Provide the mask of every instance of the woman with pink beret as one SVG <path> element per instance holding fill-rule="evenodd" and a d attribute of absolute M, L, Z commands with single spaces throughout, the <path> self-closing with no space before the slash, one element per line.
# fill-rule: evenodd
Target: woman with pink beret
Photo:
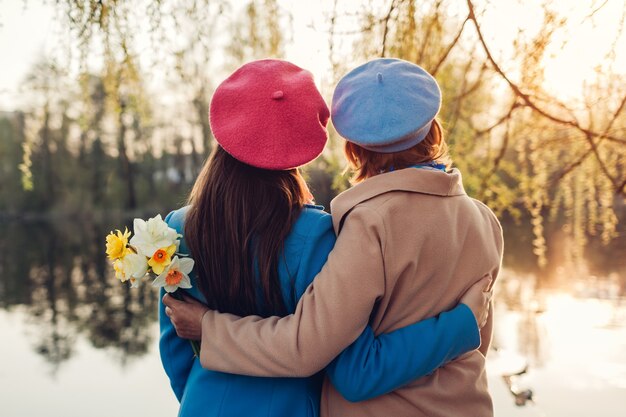
<path fill-rule="evenodd" d="M 181 404 L 180 416 L 314 416 L 321 415 L 344 416 L 460 415 L 460 403 L 466 407 L 466 415 L 489 415 L 490 405 L 484 379 L 484 357 L 490 333 L 483 334 L 482 353 L 475 351 L 481 341 L 478 324 L 486 322 L 489 292 L 482 292 L 489 280 L 481 276 L 498 273 L 501 251 L 500 229 L 488 209 L 464 195 L 458 171 L 444 172 L 435 164 L 410 166 L 423 160 L 390 158 L 372 178 L 365 166 L 371 161 L 355 150 L 357 168 L 367 179 L 333 201 L 333 218 L 310 203 L 310 195 L 298 167 L 318 157 L 326 144 L 329 112 L 309 72 L 282 60 L 260 60 L 242 66 L 218 87 L 211 102 L 210 124 L 218 145 L 208 160 L 191 193 L 188 207 L 169 213 L 167 222 L 184 236 L 180 251 L 191 253 L 196 263 L 193 288 L 184 302 L 165 295 L 160 306 L 160 355 L 174 391 Z M 334 112 L 338 129 L 358 147 L 361 135 L 350 136 L 366 118 L 379 118 L 362 149 L 375 148 L 377 154 L 393 148 L 393 155 L 428 141 L 434 114 L 414 115 L 434 108 L 432 97 L 422 98 L 421 85 L 410 99 L 396 85 L 415 80 L 415 70 L 389 67 L 373 72 L 374 87 L 370 83 L 371 68 L 363 71 L 361 79 L 346 77 L 337 89 Z M 418 120 L 397 131 L 393 127 L 393 109 Z M 200 358 L 195 358 L 185 338 L 202 339 Z M 383 87 L 380 107 L 377 91 L 359 93 L 359 88 Z M 407 72 L 401 80 L 393 81 L 399 70 Z"/>

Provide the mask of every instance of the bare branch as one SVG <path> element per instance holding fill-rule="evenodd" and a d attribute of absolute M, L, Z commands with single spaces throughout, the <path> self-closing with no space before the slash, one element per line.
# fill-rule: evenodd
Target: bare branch
<path fill-rule="evenodd" d="M 488 173 L 484 176 L 481 182 L 480 190 L 482 199 L 484 197 L 484 193 L 487 188 L 487 184 L 489 180 L 497 171 L 504 157 L 509 144 L 510 134 L 510 117 L 512 112 L 515 107 L 515 104 L 509 112 L 506 121 L 506 127 L 502 145 L 500 150 L 494 161 L 492 166 Z"/>
<path fill-rule="evenodd" d="M 569 165 L 549 182 L 553 184 L 557 183 L 565 177 L 576 168 L 582 164 L 590 154 L 590 152 L 586 151 L 585 151 L 583 155 L 580 157 L 574 162 Z"/>
<path fill-rule="evenodd" d="M 452 101 L 454 101 L 465 98 L 466 97 L 478 89 L 482 84 L 484 80 L 483 77 L 482 77 L 487 67 L 485 61 L 481 67 L 478 77 L 477 77 L 475 82 L 471 86 L 460 93 L 456 96 L 452 98 Z"/>
<path fill-rule="evenodd" d="M 586 135 L 586 139 L 590 146 L 593 154 L 598 162 L 600 168 L 606 177 L 611 181 L 612 184 L 616 189 L 617 185 L 617 181 L 611 174 L 606 167 L 604 162 L 601 157 L 598 150 L 598 146 L 591 135 Z"/>
<path fill-rule="evenodd" d="M 617 194 L 626 194 L 626 178 L 621 184 L 617 186 L 616 193 Z"/>
<path fill-rule="evenodd" d="M 430 20 L 425 32 L 424 39 L 421 46 L 418 56 L 417 62 L 422 62 L 427 45 L 434 26 L 437 20 L 439 10 L 441 6 L 442 1 L 438 0 L 435 4 L 434 8 L 435 10 L 435 14 Z M 415 17 L 411 16 L 412 20 Z"/>
<path fill-rule="evenodd" d="M 392 0 L 389 10 L 384 20 L 384 29 L 382 43 L 381 57 L 384 57 L 386 52 L 386 45 L 389 28 L 389 23 L 391 16 L 391 15 L 397 6 L 396 5 L 396 0 Z"/>
<path fill-rule="evenodd" d="M 520 107 L 519 103 L 515 102 L 514 102 L 507 113 L 495 123 L 487 128 L 485 129 L 480 130 L 476 130 L 476 136 L 479 137 L 491 132 L 494 129 L 510 119 L 512 115 L 515 110 L 516 109 Z"/>
<path fill-rule="evenodd" d="M 457 34 L 453 40 L 448 46 L 446 50 L 436 65 L 431 72 L 434 77 L 438 71 L 447 58 L 454 47 L 458 42 L 462 34 L 464 29 L 467 22 L 470 18 L 469 13 L 468 15 L 461 25 L 461 26 Z"/>
<path fill-rule="evenodd" d="M 493 68 L 504 80 L 508 85 L 514 94 L 523 101 L 524 105 L 530 108 L 536 113 L 553 122 L 563 125 L 572 127 L 585 134 L 585 138 L 589 146 L 591 151 L 582 156 L 564 171 L 555 178 L 559 179 L 562 178 L 583 162 L 590 154 L 594 155 L 603 173 L 611 182 L 617 193 L 623 193 L 624 186 L 618 185 L 616 178 L 611 175 L 604 163 L 598 149 L 598 145 L 602 139 L 618 143 L 622 145 L 626 144 L 626 139 L 612 136 L 607 134 L 613 123 L 626 104 L 626 96 L 622 101 L 614 114 L 613 118 L 603 134 L 584 127 L 574 118 L 567 120 L 552 114 L 540 107 L 526 94 L 507 76 L 494 59 L 487 45 L 478 22 L 474 11 L 474 7 L 471 0 L 467 0 L 467 4 L 469 9 L 469 15 L 476 30 L 479 40 L 486 55 Z M 598 143 L 595 142 L 595 138 L 599 139 Z"/>
<path fill-rule="evenodd" d="M 585 20 L 590 19 L 592 19 L 595 14 L 605 6 L 608 2 L 608 0 L 604 0 L 602 4 L 601 4 L 592 11 L 585 19 Z"/>
<path fill-rule="evenodd" d="M 582 155 L 574 162 L 569 165 L 562 171 L 550 182 L 555 183 L 563 179 L 567 175 L 574 169 L 581 165 L 592 153 L 587 151 Z M 609 132 L 617 118 L 626 105 L 626 94 L 621 101 L 620 104 L 613 114 L 611 119 L 607 125 L 604 131 L 605 134 Z M 596 145 L 592 138 L 588 138 L 588 142 L 594 151 L 593 155 L 594 153 L 598 158 L 597 150 L 595 149 Z M 612 181 L 613 185 L 617 187 L 617 193 L 625 187 L 621 186 L 621 188 L 616 185 L 616 180 L 608 174 L 608 178 Z M 602 141 L 603 137 L 599 139 L 598 144 Z"/>
<path fill-rule="evenodd" d="M 330 21 L 330 31 L 328 39 L 329 49 L 328 53 L 334 77 L 336 77 L 337 64 L 334 58 L 334 49 L 336 30 L 337 6 L 338 0 L 334 0 L 333 5 L 332 15 Z"/>
<path fill-rule="evenodd" d="M 468 89 L 466 89 L 467 81 L 467 76 L 472 66 L 473 61 L 470 59 L 465 67 L 463 74 L 460 78 L 462 79 L 461 86 L 461 94 L 459 94 L 459 98 L 453 102 L 454 104 L 454 111 L 450 117 L 449 115 L 448 122 L 451 124 L 449 130 L 451 137 L 455 130 L 461 113 L 462 105 L 463 100 L 465 96 L 463 93 Z"/>
<path fill-rule="evenodd" d="M 485 53 L 494 70 L 500 75 L 509 86 L 513 93 L 522 100 L 524 104 L 543 117 L 556 123 L 572 127 L 584 133 L 586 136 L 600 138 L 621 144 L 626 146 L 626 139 L 615 137 L 611 135 L 598 133 L 582 126 L 574 119 L 568 120 L 558 117 L 539 107 L 531 100 L 529 95 L 525 93 L 514 83 L 510 79 L 499 66 L 493 57 L 487 45 L 478 22 L 476 18 L 473 5 L 471 0 L 467 0 L 470 19 L 474 25 L 480 42 Z"/>

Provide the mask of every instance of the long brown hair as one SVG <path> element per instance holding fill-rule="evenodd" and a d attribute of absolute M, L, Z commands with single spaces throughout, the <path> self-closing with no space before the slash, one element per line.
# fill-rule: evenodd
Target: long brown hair
<path fill-rule="evenodd" d="M 397 170 L 406 168 L 416 164 L 431 162 L 443 163 L 448 169 L 452 164 L 447 144 L 444 138 L 443 130 L 439 122 L 435 119 L 432 123 L 430 130 L 424 139 L 416 145 L 404 151 L 392 153 L 380 153 L 368 150 L 351 142 L 346 142 L 344 148 L 345 155 L 349 163 L 349 167 L 353 172 L 352 182 L 357 183 L 375 175 L 388 171 L 392 168 Z"/>
<path fill-rule="evenodd" d="M 227 153 L 223 148 L 217 145 L 195 183 L 189 199 L 190 207 L 185 220 L 185 240 L 195 261 L 195 269 L 198 279 L 199 289 L 205 297 L 209 308 L 244 316 L 253 314 L 265 316 L 287 314 L 278 275 L 278 264 L 284 241 L 299 213 L 308 198 L 308 188 L 298 169 L 283 171 L 273 171 L 256 168 L 240 162 Z"/>

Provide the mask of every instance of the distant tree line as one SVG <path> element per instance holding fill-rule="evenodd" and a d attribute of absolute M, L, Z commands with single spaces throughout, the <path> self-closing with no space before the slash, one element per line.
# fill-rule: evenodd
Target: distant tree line
<path fill-rule="evenodd" d="M 279 0 L 251 0 L 244 2 L 195 0 L 150 2 L 65 0 L 54 3 L 60 20 L 68 28 L 72 41 L 58 47 L 70 51 L 81 72 L 76 77 L 55 59 L 43 61 L 31 73 L 24 86 L 33 96 L 32 107 L 0 119 L 0 155 L 3 175 L 0 181 L 0 212 L 125 210 L 170 208 L 183 202 L 196 174 L 214 144 L 206 116 L 212 91 L 220 77 L 247 60 L 271 56 L 283 57 L 293 29 L 290 14 Z M 331 86 L 352 66 L 372 57 L 395 56 L 420 64 L 437 77 L 445 96 L 441 115 L 456 165 L 462 170 L 467 193 L 488 203 L 508 226 L 521 225 L 532 234 L 523 234 L 538 265 L 545 265 L 550 255 L 546 236 L 559 232 L 571 243 L 566 253 L 568 263 L 580 262 L 588 245 L 607 244 L 624 238 L 626 179 L 626 90 L 614 65 L 623 31 L 618 28 L 602 69 L 585 87 L 584 94 L 576 103 L 562 103 L 545 89 L 543 61 L 569 21 L 546 1 L 539 6 L 543 21 L 536 31 L 519 31 L 505 66 L 489 44 L 493 36 L 481 23 L 491 3 L 467 0 L 465 4 L 444 0 L 389 0 L 381 2 L 333 1 L 317 31 L 327 39 L 330 71 L 323 80 Z M 330 146 L 323 156 L 305 170 L 319 202 L 327 205 L 332 197 L 347 187 L 339 137 L 331 130 Z M 142 62 L 139 38 L 150 37 L 153 62 Z M 607 3 L 590 2 L 585 24 L 591 24 Z M 162 91 L 150 91 L 145 80 L 157 73 L 165 79 Z M 159 98 L 167 93 L 174 97 L 168 102 Z M 626 8 L 621 8 L 623 22 Z"/>

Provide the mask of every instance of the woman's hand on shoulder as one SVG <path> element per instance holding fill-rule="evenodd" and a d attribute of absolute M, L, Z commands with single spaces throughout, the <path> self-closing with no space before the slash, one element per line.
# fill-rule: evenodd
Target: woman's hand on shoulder
<path fill-rule="evenodd" d="M 165 294 L 161 300 L 165 306 L 165 313 L 170 319 L 176 330 L 177 335 L 182 338 L 192 340 L 201 340 L 202 334 L 202 319 L 205 312 L 209 310 L 206 306 L 195 299 L 186 295 L 182 295 L 184 300 L 178 300 L 169 294 Z"/>
<path fill-rule="evenodd" d="M 480 280 L 469 288 L 461 298 L 460 303 L 466 304 L 472 311 L 476 319 L 478 325 L 481 329 L 487 322 L 488 316 L 489 316 L 490 304 L 493 294 L 493 289 L 491 286 L 492 279 L 490 275 L 486 275 Z"/>

